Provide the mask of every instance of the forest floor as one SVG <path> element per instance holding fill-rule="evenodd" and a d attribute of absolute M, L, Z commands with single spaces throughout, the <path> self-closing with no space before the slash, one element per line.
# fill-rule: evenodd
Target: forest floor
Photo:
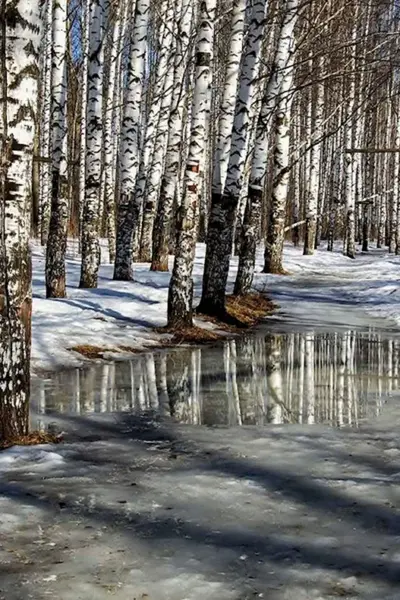
<path fill-rule="evenodd" d="M 0 453 L 0 600 L 107 600 L 253 600 L 333 600 L 340 598 L 371 600 L 398 600 L 400 596 L 400 394 L 395 389 L 380 416 L 362 423 L 359 429 L 336 429 L 319 425 L 287 425 L 262 427 L 198 427 L 178 424 L 168 420 L 125 414 L 61 415 L 66 443 L 28 448 L 12 448 Z M 400 259 L 376 253 L 350 261 L 337 254 L 318 252 L 314 258 L 303 258 L 300 250 L 287 248 L 285 266 L 293 275 L 286 277 L 257 276 L 257 286 L 268 288 L 282 308 L 272 320 L 287 328 L 304 322 L 336 328 L 368 325 L 400 331 L 400 291 L 397 272 Z M 35 281 L 35 358 L 48 362 L 51 343 L 59 362 L 67 345 L 97 335 L 111 338 L 117 330 L 109 318 L 118 318 L 111 310 L 128 319 L 126 334 L 152 341 L 149 325 L 161 324 L 164 314 L 167 276 L 151 276 L 144 267 L 137 268 L 137 282 L 127 286 L 118 298 L 112 299 L 111 267 L 102 267 L 99 291 L 83 292 L 69 288 L 70 300 L 51 304 L 39 298 L 40 281 Z M 77 282 L 78 266 L 69 261 L 70 286 Z M 201 256 L 200 248 L 196 265 L 196 290 L 199 286 Z M 105 311 L 106 318 L 95 332 L 91 328 Z M 39 258 L 36 253 L 35 276 L 38 280 Z M 140 308 L 134 309 L 137 296 L 142 297 Z"/>
<path fill-rule="evenodd" d="M 134 282 L 113 282 L 113 267 L 103 261 L 100 272 L 98 289 L 92 290 L 79 290 L 80 264 L 76 243 L 70 243 L 67 264 L 67 299 L 45 300 L 44 270 L 45 260 L 41 246 L 33 245 L 33 336 L 32 359 L 34 370 L 66 368 L 82 365 L 85 357 L 70 349 L 86 345 L 89 354 L 92 346 L 94 357 L 101 349 L 101 355 L 126 358 L 129 353 L 166 344 L 172 337 L 155 329 L 166 325 L 169 273 L 151 273 L 148 264 L 135 265 Z M 400 296 L 399 273 L 400 259 L 377 250 L 365 255 L 359 255 L 355 261 L 342 256 L 339 250 L 333 254 L 322 250 L 311 257 L 303 257 L 301 248 L 294 248 L 288 245 L 285 249 L 284 265 L 290 276 L 267 276 L 262 273 L 262 252 L 258 254 L 255 288 L 277 301 L 286 311 L 285 306 L 295 316 L 306 312 L 306 301 L 314 300 L 323 305 L 323 299 L 358 305 L 369 313 L 390 317 L 400 325 Z M 200 296 L 205 247 L 198 245 L 194 271 L 194 290 L 196 299 Z M 230 286 L 233 286 L 237 265 L 234 258 L 230 273 Z M 201 322 L 201 326 L 213 330 L 214 325 Z"/>

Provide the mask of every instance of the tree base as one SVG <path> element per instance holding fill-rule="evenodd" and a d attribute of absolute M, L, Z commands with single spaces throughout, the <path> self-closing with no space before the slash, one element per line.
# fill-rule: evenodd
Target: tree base
<path fill-rule="evenodd" d="M 169 272 L 169 269 L 168 260 L 166 264 L 165 262 L 154 261 L 152 263 L 151 262 L 150 271 L 155 272 Z"/>
<path fill-rule="evenodd" d="M 266 267 L 265 266 L 261 273 L 267 274 L 271 274 L 282 275 L 286 276 L 291 274 L 282 267 L 282 266 L 273 267 L 269 266 L 271 267 Z"/>

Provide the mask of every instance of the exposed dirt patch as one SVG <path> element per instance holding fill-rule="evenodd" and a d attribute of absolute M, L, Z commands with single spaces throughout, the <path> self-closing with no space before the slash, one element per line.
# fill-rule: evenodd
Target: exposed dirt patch
<path fill-rule="evenodd" d="M 80 345 L 72 347 L 68 350 L 76 352 L 90 360 L 106 359 L 106 354 L 118 354 L 119 352 L 135 354 L 150 352 L 176 346 L 182 344 L 205 344 L 215 342 L 229 334 L 237 335 L 243 330 L 254 326 L 276 309 L 276 305 L 261 293 L 254 293 L 243 296 L 235 296 L 231 295 L 226 297 L 226 318 L 217 318 L 206 315 L 197 314 L 195 319 L 206 324 L 211 323 L 216 327 L 212 330 L 201 326 L 171 330 L 166 327 L 155 328 L 155 332 L 162 335 L 171 334 L 169 339 L 160 340 L 159 344 L 148 347 L 139 348 L 126 345 L 120 345 L 113 347 L 105 347 L 90 345 Z"/>
<path fill-rule="evenodd" d="M 25 436 L 21 436 L 12 438 L 8 440 L 0 440 L 0 450 L 4 450 L 13 446 L 32 446 L 44 444 L 57 444 L 62 442 L 63 440 L 62 436 L 40 431 L 34 431 Z"/>
<path fill-rule="evenodd" d="M 90 345 L 79 345 L 70 348 L 70 350 L 76 352 L 80 354 L 86 358 L 95 360 L 96 359 L 103 359 L 105 353 L 114 352 L 118 351 L 114 348 L 101 347 Z"/>
<path fill-rule="evenodd" d="M 251 327 L 255 325 L 275 310 L 278 307 L 264 295 L 259 293 L 252 293 L 242 296 L 236 296 L 232 295 L 226 296 L 226 315 L 219 318 L 206 315 L 198 314 L 199 319 L 211 322 L 223 330 L 238 333 L 241 329 Z"/>
<path fill-rule="evenodd" d="M 226 301 L 226 308 L 229 315 L 238 321 L 244 326 L 250 327 L 255 325 L 274 311 L 277 307 L 272 301 L 262 294 L 257 293 L 254 293 L 243 296 L 227 296 Z"/>

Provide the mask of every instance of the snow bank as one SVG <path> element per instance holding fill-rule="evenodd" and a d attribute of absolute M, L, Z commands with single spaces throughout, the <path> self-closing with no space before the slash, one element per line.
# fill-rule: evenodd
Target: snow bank
<path fill-rule="evenodd" d="M 112 349 L 122 345 L 137 349 L 159 345 L 164 336 L 156 333 L 153 328 L 166 325 L 169 273 L 151 273 L 148 264 L 135 265 L 134 282 L 113 282 L 113 267 L 104 260 L 100 270 L 98 290 L 79 290 L 80 263 L 76 244 L 70 244 L 67 262 L 68 298 L 58 300 L 45 300 L 44 271 L 45 261 L 42 247 L 33 245 L 33 341 L 32 356 L 34 369 L 64 368 L 78 366 L 82 363 L 82 356 L 70 351 L 72 347 L 83 344 Z M 313 257 L 303 257 L 301 248 L 294 248 L 288 245 L 285 249 L 285 267 L 292 275 L 288 277 L 261 275 L 262 251 L 258 253 L 255 286 L 274 297 L 282 307 L 294 307 L 301 302 L 324 301 L 354 304 L 378 316 L 389 317 L 400 325 L 400 289 L 398 275 L 400 259 L 377 250 L 368 255 L 359 255 L 355 261 L 342 256 L 338 248 L 333 254 L 320 249 Z M 200 296 L 205 247 L 198 245 L 194 270 L 195 296 Z M 238 262 L 233 259 L 230 275 L 230 285 L 234 280 Z M 103 259 L 108 257 L 103 245 Z"/>
<path fill-rule="evenodd" d="M 0 452 L 0 472 L 11 470 L 18 468 L 26 468 L 28 465 L 31 470 L 32 466 L 36 470 L 41 470 L 46 469 L 51 470 L 63 463 L 64 459 L 60 454 L 55 452 L 53 446 L 49 445 L 39 445 L 35 446 L 15 446 Z"/>

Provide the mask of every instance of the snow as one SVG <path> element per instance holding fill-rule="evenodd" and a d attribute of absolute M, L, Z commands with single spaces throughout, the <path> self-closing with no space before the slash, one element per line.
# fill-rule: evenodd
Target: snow
<path fill-rule="evenodd" d="M 82 441 L 77 430 L 69 444 L 39 450 L 40 456 L 47 451 L 46 469 L 36 472 L 32 463 L 36 449 L 18 449 L 18 469 L 2 470 L 2 496 L 0 502 L 0 558 L 5 574 L 1 586 L 6 599 L 55 597 L 61 600 L 96 598 L 171 600 L 239 600 L 261 597 L 276 600 L 332 600 L 338 597 L 386 600 L 400 598 L 400 512 L 400 460 L 397 428 L 389 428 L 385 418 L 356 431 L 307 426 L 287 426 L 264 428 L 198 428 L 117 415 L 86 420 L 82 427 L 82 437 L 107 425 L 109 438 L 89 443 Z M 54 469 L 53 454 L 63 458 Z M 16 456 L 13 448 L 1 456 Z"/>
<path fill-rule="evenodd" d="M 264 427 L 196 427 L 174 423 L 167 418 L 138 417 L 130 414 L 56 415 L 66 433 L 66 443 L 32 448 L 12 448 L 0 454 L 0 566 L 2 574 L 0 597 L 9 600 L 55 598 L 62 600 L 90 599 L 143 600 L 333 600 L 337 598 L 397 600 L 400 596 L 400 401 L 400 393 L 395 389 L 378 415 L 372 415 L 356 429 L 336 429 L 319 425 L 285 425 Z M 113 284 L 111 266 L 102 266 L 99 291 L 75 290 L 80 265 L 75 257 L 69 256 L 69 300 L 46 302 L 42 293 L 40 251 L 35 247 L 34 357 L 37 365 L 72 364 L 76 358 L 65 349 L 76 343 L 128 344 L 127 338 L 138 346 L 157 342 L 151 327 L 165 322 L 168 274 L 149 274 L 145 265 L 138 266 L 133 284 Z M 320 251 L 313 257 L 302 257 L 300 249 L 285 248 L 285 266 L 292 274 L 286 278 L 257 274 L 256 285 L 272 293 L 282 308 L 270 323 L 283 327 L 354 327 L 370 325 L 389 330 L 400 323 L 400 308 L 397 302 L 397 258 L 378 252 L 352 260 Z M 195 272 L 196 290 L 199 294 L 204 248 L 199 246 Z"/>
<path fill-rule="evenodd" d="M 106 263 L 107 253 L 103 243 L 103 260 L 100 272 L 98 290 L 79 290 L 80 264 L 76 243 L 70 242 L 67 264 L 68 298 L 57 300 L 46 300 L 44 280 L 44 257 L 42 247 L 33 244 L 33 337 L 32 358 L 34 371 L 79 366 L 84 362 L 83 357 L 69 349 L 79 345 L 93 345 L 117 352 L 120 358 L 126 357 L 126 353 L 117 350 L 119 346 L 140 349 L 158 346 L 169 336 L 158 333 L 153 329 L 166 325 L 169 273 L 151 273 L 148 264 L 135 265 L 133 282 L 113 282 L 113 266 Z M 286 245 L 284 263 L 291 277 L 261 275 L 262 251 L 258 253 L 255 286 L 277 300 L 282 312 L 298 316 L 305 314 L 304 301 L 317 301 L 322 308 L 328 303 L 340 303 L 350 307 L 355 306 L 377 317 L 384 317 L 400 325 L 400 297 L 399 274 L 400 258 L 381 251 L 374 251 L 366 255 L 359 255 L 355 261 L 342 256 L 338 247 L 333 254 L 321 249 L 313 257 L 304 257 L 301 249 Z M 194 270 L 195 297 L 200 297 L 205 245 L 198 245 Z M 230 274 L 230 285 L 233 284 L 238 262 L 234 258 Z M 326 318 L 326 305 L 317 318 Z"/>

